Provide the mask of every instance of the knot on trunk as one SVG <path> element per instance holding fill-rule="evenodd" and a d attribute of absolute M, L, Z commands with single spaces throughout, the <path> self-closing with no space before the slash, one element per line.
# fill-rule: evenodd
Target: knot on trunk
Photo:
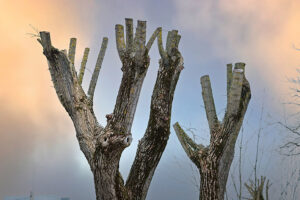
<path fill-rule="evenodd" d="M 106 117 L 107 121 L 111 120 L 113 117 L 113 113 L 109 113 L 111 114 L 107 114 Z"/>
<path fill-rule="evenodd" d="M 98 143 L 101 150 L 102 151 L 111 151 L 118 150 L 122 151 L 131 144 L 132 140 L 132 138 L 131 134 L 123 134 L 115 133 L 114 131 L 110 130 L 103 130 L 99 137 L 98 138 Z"/>

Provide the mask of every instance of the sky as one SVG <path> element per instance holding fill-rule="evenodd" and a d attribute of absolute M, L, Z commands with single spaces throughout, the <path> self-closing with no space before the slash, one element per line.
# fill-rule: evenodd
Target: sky
<path fill-rule="evenodd" d="M 298 159 L 286 158 L 278 153 L 279 146 L 288 138 L 287 133 L 275 124 L 279 121 L 288 120 L 299 108 L 286 104 L 295 101 L 291 87 L 297 87 L 289 82 L 289 78 L 297 78 L 300 61 L 300 52 L 294 48 L 300 47 L 300 2 L 296 0 L 219 0 L 212 1 L 204 0 L 149 0 L 84 0 L 29 0 L 25 1 L 9 0 L 0 0 L 0 63 L 0 199 L 12 195 L 27 195 L 32 189 L 36 195 L 50 195 L 67 196 L 74 200 L 95 198 L 92 174 L 76 140 L 75 133 L 72 122 L 57 98 L 49 73 L 46 59 L 42 53 L 42 48 L 31 34 L 37 31 L 50 31 L 53 45 L 60 49 L 68 49 L 69 38 L 77 37 L 77 44 L 75 64 L 78 68 L 85 47 L 91 48 L 83 85 L 86 91 L 103 37 L 108 37 L 109 41 L 95 93 L 94 108 L 99 122 L 105 126 L 105 115 L 112 112 L 122 75 L 120 62 L 116 49 L 114 28 L 115 24 L 124 24 L 126 18 L 147 21 L 147 34 L 148 38 L 157 27 L 162 27 L 165 39 L 168 30 L 177 29 L 182 37 L 179 48 L 184 58 L 184 67 L 177 85 L 173 104 L 172 123 L 179 121 L 184 127 L 195 128 L 196 142 L 209 144 L 209 133 L 201 94 L 200 77 L 208 73 L 210 77 L 219 118 L 222 119 L 226 103 L 226 63 L 246 62 L 246 76 L 251 85 L 252 97 L 245 119 L 242 133 L 243 137 L 243 181 L 253 174 L 253 165 L 255 158 L 257 136 L 260 131 L 259 175 L 266 175 L 273 183 L 271 190 L 274 199 L 280 199 L 279 194 L 298 164 Z M 166 149 L 156 171 L 146 199 L 183 199 L 190 200 L 199 198 L 199 173 L 184 153 L 171 127 L 171 135 Z M 158 68 L 159 53 L 155 42 L 150 52 L 151 61 L 149 70 L 143 86 L 132 129 L 133 139 L 131 146 L 124 151 L 120 165 L 121 174 L 126 178 L 135 155 L 138 140 L 143 136 L 148 121 L 151 96 Z M 228 184 L 228 196 L 234 198 L 233 184 L 230 176 Z M 231 169 L 232 174 L 236 177 L 237 159 L 235 159 Z"/>

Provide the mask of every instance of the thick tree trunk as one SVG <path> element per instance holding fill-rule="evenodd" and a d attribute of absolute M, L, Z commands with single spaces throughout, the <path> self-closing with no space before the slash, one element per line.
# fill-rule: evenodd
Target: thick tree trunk
<path fill-rule="evenodd" d="M 210 163 L 204 161 L 204 162 L 199 170 L 200 174 L 200 195 L 199 199 L 215 200 L 216 198 L 217 200 L 220 195 L 220 187 L 218 179 L 218 166 L 217 168 L 218 163 L 214 162 L 210 162 Z"/>
<path fill-rule="evenodd" d="M 151 104 L 150 119 L 149 117 L 148 126 L 145 135 L 140 141 L 138 147 L 135 160 L 132 167 L 127 181 L 126 186 L 130 188 L 133 194 L 132 199 L 141 200 L 145 199 L 155 170 L 158 164 L 169 139 L 170 131 L 171 111 L 174 91 L 181 71 L 183 66 L 183 61 L 179 52 L 178 51 L 173 55 L 176 59 L 173 61 L 169 59 L 169 64 L 164 63 L 165 59 L 161 59 L 160 64 L 160 69 L 157 76 L 158 78 L 155 85 L 152 97 Z M 138 176 L 138 174 L 143 174 L 143 176 Z"/>
<path fill-rule="evenodd" d="M 219 123 L 216 113 L 209 76 L 204 76 L 201 78 L 202 94 L 211 135 L 210 141 L 210 145 L 206 147 L 200 144 L 196 144 L 183 130 L 178 123 L 173 124 L 178 138 L 187 155 L 195 164 L 198 167 L 201 179 L 200 186 L 200 200 L 223 200 L 226 189 L 226 185 L 230 168 L 234 155 L 234 151 L 235 145 L 251 96 L 250 86 L 244 74 L 245 64 L 241 63 L 237 63 L 232 72 L 232 66 L 231 64 L 227 66 L 227 107 L 223 121 Z"/>
<path fill-rule="evenodd" d="M 145 199 L 155 170 L 158 164 L 169 139 L 170 131 L 171 112 L 174 93 L 179 76 L 183 68 L 183 59 L 177 48 L 179 43 L 180 37 L 175 30 L 169 31 L 167 41 L 174 41 L 167 43 L 165 51 L 162 46 L 162 33 L 160 27 L 158 37 L 158 44 L 161 54 L 161 58 L 157 78 L 152 95 L 150 111 L 150 115 L 147 128 L 144 136 L 139 143 L 138 148 L 134 162 L 131 168 L 129 176 L 126 182 L 126 187 L 130 188 L 131 198 L 135 200 L 143 200 Z M 172 48 L 172 51 L 168 50 Z"/>
<path fill-rule="evenodd" d="M 73 121 L 79 145 L 89 164 L 94 177 L 94 181 L 97 200 L 141 200 L 145 199 L 155 170 L 167 143 L 170 132 L 170 124 L 173 96 L 180 73 L 183 68 L 183 60 L 178 49 L 180 35 L 174 30 L 169 32 L 165 51 L 162 46 L 162 29 L 158 28 L 152 35 L 146 45 L 146 21 L 138 21 L 135 36 L 133 36 L 133 19 L 126 19 L 126 43 L 124 36 L 124 29 L 122 25 L 116 25 L 116 40 L 117 48 L 122 64 L 123 75 L 113 113 L 106 115 L 108 124 L 104 127 L 98 123 L 93 110 L 93 98 L 99 74 L 107 45 L 108 39 L 104 37 L 88 91 L 86 95 L 81 85 L 89 52 L 89 48 L 85 49 L 78 77 L 74 65 L 76 46 L 76 38 L 71 38 L 68 56 L 65 50 L 60 51 L 52 46 L 49 32 L 41 32 L 38 40 L 43 47 L 43 52 L 47 59 L 52 80 L 59 99 Z M 145 135 L 139 145 L 136 157 L 125 185 L 119 170 L 119 162 L 123 150 L 131 144 L 132 138 L 131 129 L 141 89 L 150 63 L 150 59 L 148 54 L 153 43 L 158 37 L 158 45 L 161 56 L 160 66 L 152 96 L 149 122 Z"/>
<path fill-rule="evenodd" d="M 121 195 L 120 188 L 118 184 L 120 184 L 117 179 L 119 160 L 120 156 L 110 155 L 102 155 L 96 160 L 95 161 L 95 167 L 93 170 L 94 179 L 96 194 L 96 199 L 98 200 L 109 199 L 111 200 L 122 199 L 118 197 L 122 196 Z M 112 158 L 111 158 L 107 156 L 112 156 Z"/>
<path fill-rule="evenodd" d="M 127 191 L 124 186 L 124 182 L 122 177 L 119 171 L 119 161 L 121 156 L 122 150 L 120 149 L 116 149 L 112 151 L 105 151 L 97 153 L 94 160 L 94 165 L 92 166 L 92 170 L 94 177 L 95 188 L 96 194 L 96 200 L 125 200 L 129 199 Z"/>

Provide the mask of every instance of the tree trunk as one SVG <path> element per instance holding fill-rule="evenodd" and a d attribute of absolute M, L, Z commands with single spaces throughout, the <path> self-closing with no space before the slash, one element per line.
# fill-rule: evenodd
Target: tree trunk
<path fill-rule="evenodd" d="M 207 163 L 206 161 L 206 163 L 202 165 L 203 166 L 199 169 L 200 175 L 200 198 L 198 199 L 208 199 L 206 200 L 214 199 L 218 199 L 219 194 L 220 192 L 220 188 L 218 180 L 218 170 L 217 163 L 213 162 L 211 163 Z"/>
<path fill-rule="evenodd" d="M 87 94 L 86 95 L 81 85 L 89 52 L 87 47 L 84 53 L 78 77 L 74 65 L 76 46 L 76 38 L 71 39 L 68 53 L 64 50 L 60 51 L 52 46 L 49 32 L 41 32 L 38 40 L 43 48 L 43 52 L 47 59 L 52 80 L 59 99 L 73 121 L 79 145 L 89 164 L 94 177 L 94 181 L 97 200 L 141 200 L 145 199 L 155 170 L 167 143 L 170 132 L 171 111 L 174 93 L 180 73 L 183 68 L 183 60 L 178 49 L 180 36 L 176 30 L 170 31 L 167 38 L 166 51 L 162 46 L 162 28 L 157 28 L 146 44 L 146 21 L 138 21 L 135 36 L 133 36 L 133 19 L 126 19 L 126 43 L 124 36 L 124 28 L 121 24 L 115 26 L 117 48 L 122 64 L 123 75 L 113 113 L 106 115 L 107 123 L 105 128 L 98 123 L 93 110 L 93 98 L 99 74 L 107 45 L 108 39 L 104 37 Z M 159 70 L 152 96 L 149 122 L 145 135 L 139 145 L 136 156 L 129 175 L 125 185 L 119 170 L 119 163 L 123 150 L 131 144 L 132 138 L 131 129 L 141 89 L 150 63 L 150 59 L 148 54 L 156 37 L 161 57 Z"/>
<path fill-rule="evenodd" d="M 178 123 L 173 124 L 177 136 L 188 157 L 192 160 L 197 167 L 198 167 L 201 179 L 200 186 L 200 200 L 223 200 L 226 189 L 226 185 L 230 168 L 234 155 L 234 150 L 236 141 L 251 97 L 250 85 L 244 75 L 245 63 L 237 63 L 232 72 L 232 64 L 227 65 L 227 106 L 224 118 L 222 122 L 218 121 L 209 77 L 205 76 L 201 77 L 202 93 L 204 103 L 210 131 L 210 145 L 206 147 L 200 144 L 196 144 L 183 130 Z"/>
<path fill-rule="evenodd" d="M 117 174 L 118 172 L 120 155 L 112 155 L 108 154 L 110 155 L 101 155 L 95 161 L 95 165 L 93 170 L 94 180 L 96 192 L 96 198 L 97 200 L 108 199 L 125 199 L 123 198 L 118 198 L 122 196 L 120 190 L 120 186 L 117 184 L 120 184 L 117 179 Z"/>
<path fill-rule="evenodd" d="M 129 199 L 127 191 L 124 186 L 124 182 L 122 177 L 119 171 L 119 162 L 121 155 L 122 151 L 119 149 L 114 149 L 116 150 L 97 153 L 96 155 L 92 171 L 94 176 L 94 180 L 96 193 L 96 200 L 125 200 Z"/>

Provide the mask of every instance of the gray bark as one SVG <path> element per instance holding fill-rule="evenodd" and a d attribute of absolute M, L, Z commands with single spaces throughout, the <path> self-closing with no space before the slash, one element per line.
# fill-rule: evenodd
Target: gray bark
<path fill-rule="evenodd" d="M 165 148 L 170 134 L 170 129 L 171 111 L 174 92 L 180 73 L 183 68 L 183 59 L 175 44 L 171 52 L 165 54 L 166 57 L 161 56 L 160 64 L 154 89 L 152 95 L 150 114 L 147 128 L 143 138 L 139 142 L 138 148 L 134 162 L 131 168 L 129 176 L 126 183 L 127 187 L 131 188 L 131 192 L 136 195 L 131 196 L 134 199 L 145 199 L 155 170 Z M 159 29 L 159 36 L 158 41 L 161 40 L 161 29 Z M 168 36 L 169 41 L 173 39 Z"/>
<path fill-rule="evenodd" d="M 222 122 L 219 122 L 215 111 L 214 101 L 208 75 L 201 78 L 202 94 L 211 135 L 210 140 L 210 145 L 206 147 L 200 144 L 196 144 L 184 131 L 177 122 L 173 125 L 178 138 L 185 151 L 188 156 L 194 163 L 198 167 L 201 179 L 200 188 L 200 200 L 223 200 L 230 168 L 234 155 L 235 144 L 251 97 L 250 85 L 244 75 L 245 63 L 236 63 L 233 72 L 231 64 L 227 65 L 227 106 L 224 118 Z"/>
<path fill-rule="evenodd" d="M 124 29 L 122 25 L 116 25 L 116 40 L 117 48 L 122 64 L 123 75 L 113 113 L 106 115 L 108 124 L 104 127 L 98 123 L 93 110 L 93 96 L 107 45 L 108 39 L 104 37 L 87 95 L 81 85 L 87 60 L 89 49 L 85 49 L 78 78 L 74 65 L 76 46 L 76 38 L 71 39 L 68 54 L 53 47 L 49 32 L 41 32 L 38 40 L 41 44 L 49 65 L 49 69 L 56 92 L 61 103 L 73 121 L 79 145 L 87 160 L 93 173 L 97 200 L 121 200 L 134 199 L 138 200 L 145 199 L 154 172 L 166 145 L 170 132 L 170 125 L 172 102 L 175 89 L 180 73 L 183 68 L 183 60 L 178 50 L 179 36 L 177 31 L 173 31 L 173 36 L 168 37 L 169 43 L 167 47 L 168 51 L 160 61 L 160 66 L 152 96 L 149 122 L 145 134 L 138 147 L 137 153 L 128 178 L 125 184 L 119 170 L 119 163 L 123 150 L 130 145 L 132 140 L 131 129 L 141 89 L 149 66 L 150 60 L 148 53 L 155 39 L 159 37 L 161 43 L 161 28 L 156 29 L 146 45 L 146 21 L 139 21 L 133 37 L 133 19 L 126 19 L 126 42 L 124 38 Z"/>

